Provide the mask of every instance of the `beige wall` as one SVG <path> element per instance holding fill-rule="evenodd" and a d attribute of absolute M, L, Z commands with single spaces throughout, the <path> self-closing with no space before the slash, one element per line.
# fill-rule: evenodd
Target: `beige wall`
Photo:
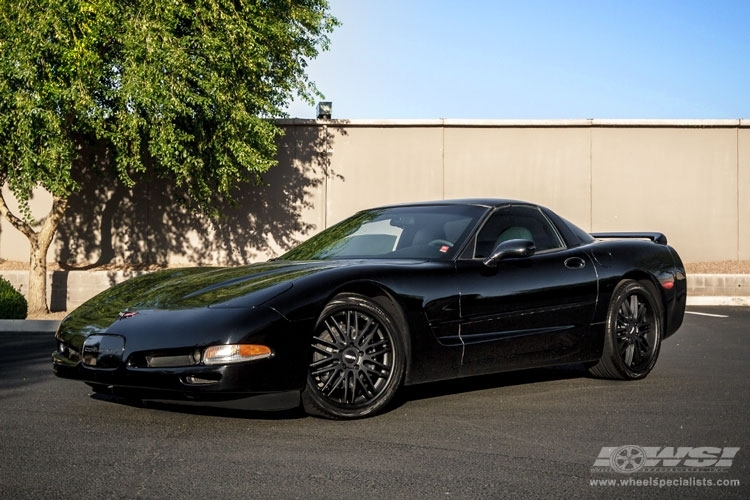
<path fill-rule="evenodd" d="M 737 175 L 738 211 L 738 258 L 741 260 L 750 260 L 750 121 L 745 121 L 745 127 L 737 130 L 738 138 L 738 146 L 737 150 L 738 160 Z"/>
<path fill-rule="evenodd" d="M 328 178 L 326 194 L 326 223 L 330 225 L 343 219 L 357 210 L 382 204 L 437 199 L 443 199 L 444 174 L 441 167 L 443 154 L 442 127 L 407 127 L 386 125 L 381 127 L 351 127 L 335 128 L 333 132 L 334 142 L 330 152 L 332 173 Z"/>
<path fill-rule="evenodd" d="M 586 227 L 590 225 L 591 186 L 590 129 L 578 127 L 530 127 L 526 128 L 508 127 L 485 127 L 481 128 L 450 126 L 445 130 L 445 198 L 460 198 L 481 196 L 527 200 L 541 204 L 561 213 L 579 225 Z"/>
<path fill-rule="evenodd" d="M 738 247 L 737 148 L 737 129 L 725 128 L 600 128 L 593 130 L 592 139 L 592 230 L 655 230 L 664 232 L 670 241 L 688 261 L 736 260 Z"/>
<path fill-rule="evenodd" d="M 69 216 L 48 259 L 52 262 L 63 258 L 83 266 L 101 260 L 100 241 L 111 243 L 105 260 L 124 263 L 151 259 L 160 264 L 214 264 L 239 263 L 265 259 L 360 209 L 381 204 L 419 200 L 486 196 L 530 200 L 547 206 L 588 230 L 652 230 L 664 232 L 686 262 L 750 259 L 750 124 L 747 120 L 691 121 L 608 121 L 604 120 L 506 121 L 443 120 L 407 121 L 288 120 L 279 122 L 287 130 L 279 149 L 279 165 L 267 173 L 264 186 L 245 190 L 239 208 L 228 210 L 218 226 L 168 209 L 168 190 L 151 186 L 147 196 L 134 193 L 103 211 L 88 207 L 85 195 Z M 1 222 L 0 259 L 27 261 L 29 244 L 5 221 Z M 138 231 L 129 229 L 130 220 L 137 220 Z M 162 195 L 157 205 L 155 193 Z"/>
<path fill-rule="evenodd" d="M 489 196 L 530 200 L 548 206 L 589 231 L 663 231 L 687 262 L 750 259 L 750 123 L 738 120 L 646 121 L 575 120 L 522 122 L 442 120 L 416 122 L 381 122 L 353 121 L 340 125 L 343 133 L 335 135 L 331 151 L 331 169 L 343 176 L 330 182 L 327 197 L 328 226 L 356 210 L 379 204 L 414 200 Z M 290 127 L 303 126 L 305 122 L 290 122 Z"/>

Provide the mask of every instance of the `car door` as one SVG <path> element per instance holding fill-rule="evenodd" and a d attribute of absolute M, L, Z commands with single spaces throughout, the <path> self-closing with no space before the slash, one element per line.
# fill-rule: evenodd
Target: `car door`
<path fill-rule="evenodd" d="M 597 299 L 597 275 L 591 258 L 580 248 L 568 248 L 552 223 L 537 207 L 525 205 L 510 205 L 497 209 L 488 219 L 464 254 L 456 263 L 456 277 L 460 293 L 460 336 L 464 349 L 460 372 L 462 376 L 578 360 L 587 347 L 587 336 Z M 533 256 L 500 260 L 493 268 L 483 263 L 497 244 L 508 239 L 527 239 L 534 242 L 536 249 Z"/>

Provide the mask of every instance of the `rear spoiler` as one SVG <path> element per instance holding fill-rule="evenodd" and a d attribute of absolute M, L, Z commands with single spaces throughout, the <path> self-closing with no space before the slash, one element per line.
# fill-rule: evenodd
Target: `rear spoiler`
<path fill-rule="evenodd" d="M 601 232 L 597 233 L 591 233 L 591 236 L 596 239 L 624 239 L 628 238 L 649 239 L 654 242 L 659 244 L 666 245 L 667 243 L 667 238 L 663 233 L 657 232 Z"/>

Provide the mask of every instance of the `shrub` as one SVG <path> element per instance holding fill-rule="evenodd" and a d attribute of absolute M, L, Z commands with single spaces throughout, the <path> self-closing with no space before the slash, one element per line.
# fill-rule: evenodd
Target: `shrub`
<path fill-rule="evenodd" d="M 0 276 L 0 319 L 26 319 L 28 306 L 25 297 L 17 290 L 12 286 L 10 282 Z"/>

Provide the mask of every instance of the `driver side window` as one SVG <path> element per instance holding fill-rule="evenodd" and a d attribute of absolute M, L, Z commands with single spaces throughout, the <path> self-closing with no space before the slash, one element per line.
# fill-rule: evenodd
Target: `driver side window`
<path fill-rule="evenodd" d="M 522 206 L 508 206 L 497 209 L 486 222 L 475 238 L 473 258 L 486 258 L 499 243 L 513 239 L 522 239 L 534 242 L 537 253 L 560 248 L 564 246 L 557 231 L 549 220 L 536 207 Z"/>

